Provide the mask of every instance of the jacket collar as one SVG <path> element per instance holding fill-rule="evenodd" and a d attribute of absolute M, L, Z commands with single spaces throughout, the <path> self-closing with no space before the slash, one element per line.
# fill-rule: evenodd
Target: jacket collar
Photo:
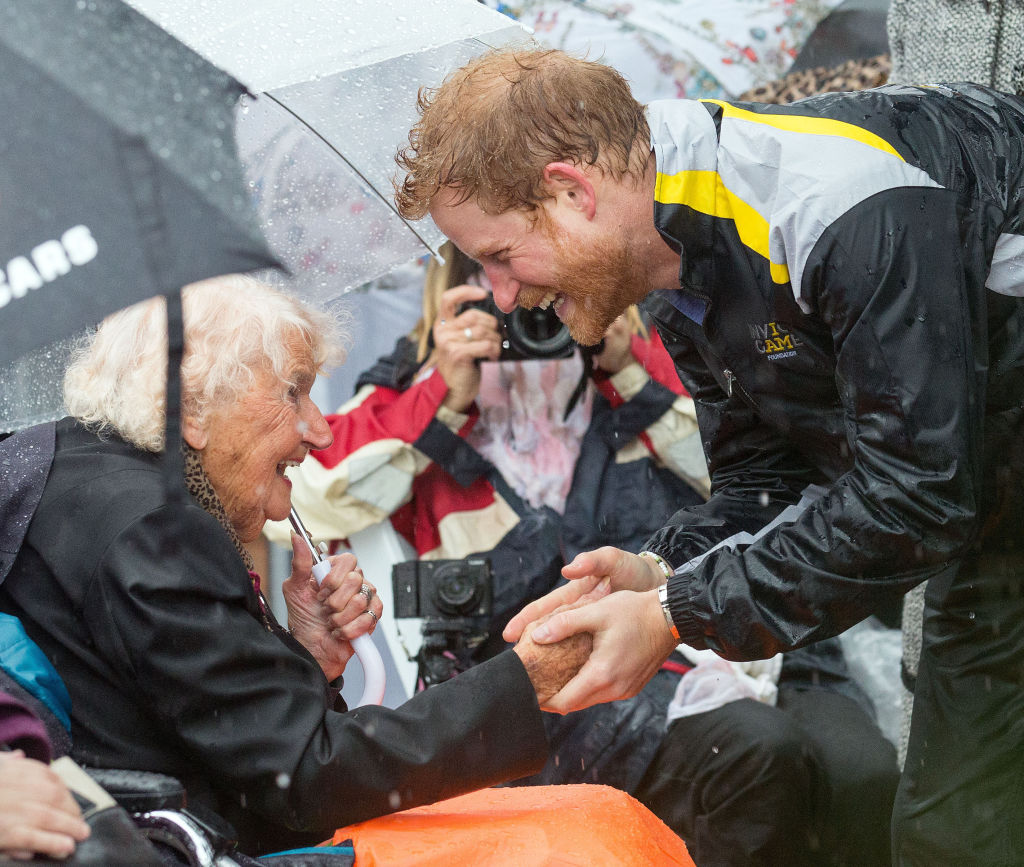
<path fill-rule="evenodd" d="M 683 287 L 690 260 L 709 243 L 711 228 L 710 221 L 714 211 L 714 195 L 706 203 L 704 192 L 716 187 L 707 180 L 717 177 L 719 140 L 716 119 L 720 113 L 718 105 L 690 100 L 653 101 L 647 108 L 647 117 L 651 133 L 651 147 L 656 159 L 657 176 L 655 186 L 654 217 L 656 228 L 669 243 L 680 251 L 679 284 Z M 664 294 L 677 310 L 698 325 L 703 325 L 707 306 L 707 300 L 677 289 L 669 289 Z"/>

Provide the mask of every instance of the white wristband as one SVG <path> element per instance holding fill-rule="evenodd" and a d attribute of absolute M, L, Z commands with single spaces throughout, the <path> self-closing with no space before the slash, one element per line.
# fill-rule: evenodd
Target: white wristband
<path fill-rule="evenodd" d="M 666 579 L 672 577 L 674 571 L 668 562 L 659 555 L 653 552 L 644 550 L 640 552 L 638 556 L 642 558 L 649 559 L 655 562 L 661 570 Z"/>

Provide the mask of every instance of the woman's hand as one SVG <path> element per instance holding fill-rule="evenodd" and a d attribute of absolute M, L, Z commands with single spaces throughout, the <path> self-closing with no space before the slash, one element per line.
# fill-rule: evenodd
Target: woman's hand
<path fill-rule="evenodd" d="M 539 699 L 542 709 L 564 714 L 600 703 L 632 697 L 652 678 L 677 644 L 666 624 L 656 589 L 641 592 L 625 590 L 611 593 L 595 602 L 558 610 L 535 626 L 527 626 L 528 639 L 540 648 L 555 651 L 562 647 L 580 649 L 575 643 L 584 637 L 593 646 L 579 671 L 553 694 Z"/>
<path fill-rule="evenodd" d="M 542 645 L 532 640 L 532 632 L 552 614 L 527 625 L 513 650 L 520 658 L 527 672 L 535 691 L 539 705 L 543 707 L 575 677 L 586 662 L 592 650 L 592 636 L 586 633 L 576 634 L 561 642 Z M 587 604 L 584 598 L 575 603 L 563 606 L 555 611 L 567 610 Z"/>
<path fill-rule="evenodd" d="M 67 786 L 47 764 L 26 757 L 20 749 L 9 752 L 0 752 L 0 855 L 17 860 L 31 860 L 36 853 L 56 859 L 65 859 L 73 853 L 77 842 L 84 840 L 90 835 L 89 826 L 83 821 L 80 809 Z"/>
<path fill-rule="evenodd" d="M 468 301 L 481 300 L 489 296 L 489 292 L 481 287 L 465 284 L 448 289 L 442 296 L 438 315 L 432 330 L 435 347 L 435 364 L 448 386 L 448 392 L 442 404 L 455 412 L 465 412 L 476 398 L 480 384 L 480 373 L 478 362 L 483 359 L 497 359 L 501 351 L 501 336 L 495 316 L 473 307 L 459 313 L 459 308 Z"/>
<path fill-rule="evenodd" d="M 288 609 L 288 626 L 291 633 L 315 658 L 330 681 L 340 676 L 354 652 L 350 642 L 358 636 L 372 632 L 383 613 L 383 606 L 373 587 L 367 583 L 354 555 L 347 553 L 330 557 L 331 570 L 319 587 L 311 574 L 312 554 L 298 534 L 292 533 L 293 554 L 291 576 L 281 585 Z"/>
<path fill-rule="evenodd" d="M 658 587 L 665 582 L 664 574 L 654 561 L 610 546 L 606 546 L 594 551 L 580 553 L 560 571 L 569 582 L 528 605 L 508 622 L 503 632 L 504 639 L 509 642 L 518 641 L 527 625 L 547 616 L 562 606 L 573 605 L 580 601 L 596 601 L 615 591 L 622 590 L 643 591 Z"/>

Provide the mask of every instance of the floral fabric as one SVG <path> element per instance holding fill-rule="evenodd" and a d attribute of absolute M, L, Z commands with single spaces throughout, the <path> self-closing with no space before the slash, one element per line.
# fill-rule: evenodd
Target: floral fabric
<path fill-rule="evenodd" d="M 669 98 L 735 98 L 745 90 L 783 76 L 818 23 L 842 0 L 634 0 L 630 3 L 613 0 L 485 0 L 490 5 L 532 29 L 538 42 L 609 63 L 626 76 L 640 102 Z"/>
<path fill-rule="evenodd" d="M 481 365 L 481 385 L 477 400 L 481 419 L 466 436 L 471 445 L 494 464 L 517 493 L 534 507 L 548 505 L 561 515 L 569 491 L 582 439 L 590 422 L 593 392 L 589 388 L 566 420 L 562 418 L 570 396 L 583 371 L 583 363 L 578 353 L 571 358 L 559 360 L 508 361 Z"/>

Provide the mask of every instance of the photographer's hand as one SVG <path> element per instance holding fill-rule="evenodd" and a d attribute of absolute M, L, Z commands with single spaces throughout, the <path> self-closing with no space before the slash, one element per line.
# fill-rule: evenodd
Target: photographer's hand
<path fill-rule="evenodd" d="M 287 606 L 289 631 L 316 659 L 329 681 L 342 674 L 353 653 L 350 641 L 360 635 L 372 632 L 383 613 L 382 603 L 365 579 L 354 555 L 347 553 L 330 557 L 332 569 L 319 586 L 311 576 L 312 554 L 297 534 L 292 533 L 293 554 L 291 575 L 281 586 Z M 365 584 L 372 596 L 369 600 L 361 589 Z"/>
<path fill-rule="evenodd" d="M 594 363 L 601 369 L 610 374 L 618 373 L 629 364 L 635 361 L 631 351 L 632 333 L 628 319 L 624 313 L 618 317 L 609 328 L 604 337 L 602 351 L 594 356 Z"/>
<path fill-rule="evenodd" d="M 501 351 L 501 337 L 495 316 L 473 307 L 458 313 L 462 305 L 470 301 L 480 301 L 491 294 L 481 287 L 464 284 L 448 290 L 442 295 L 438 316 L 433 326 L 433 337 L 435 345 L 435 364 L 449 388 L 442 405 L 456 412 L 465 412 L 476 398 L 480 384 L 479 359 L 497 359 Z"/>

